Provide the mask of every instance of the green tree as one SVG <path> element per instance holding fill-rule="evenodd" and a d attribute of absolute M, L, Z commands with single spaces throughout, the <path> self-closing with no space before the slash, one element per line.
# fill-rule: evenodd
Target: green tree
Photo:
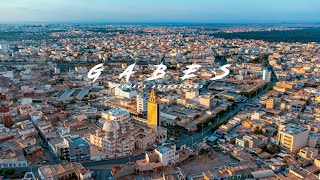
<path fill-rule="evenodd" d="M 267 66 L 267 62 L 264 58 L 264 60 L 262 60 L 262 64 L 265 68 Z"/>
<path fill-rule="evenodd" d="M 211 132 L 213 132 L 217 130 L 218 128 L 219 130 L 219 127 L 225 124 L 227 124 L 228 121 L 223 121 L 219 123 L 214 125 L 211 130 Z"/>
<path fill-rule="evenodd" d="M 95 98 L 96 97 L 92 94 L 90 94 L 88 98 L 91 100 Z"/>
<path fill-rule="evenodd" d="M 76 103 L 76 99 L 73 99 L 68 102 L 71 104 L 75 104 Z"/>
<path fill-rule="evenodd" d="M 255 134 L 262 134 L 262 130 L 260 128 L 256 128 L 254 131 Z"/>
<path fill-rule="evenodd" d="M 272 154 L 279 153 L 281 150 L 280 146 L 279 146 L 275 144 L 272 144 L 267 147 L 268 152 Z"/>
<path fill-rule="evenodd" d="M 5 172 L 6 175 L 13 175 L 15 173 L 15 169 L 7 169 Z"/>
<path fill-rule="evenodd" d="M 64 102 L 63 101 L 59 101 L 58 106 L 59 104 L 60 108 L 63 108 L 64 106 Z"/>

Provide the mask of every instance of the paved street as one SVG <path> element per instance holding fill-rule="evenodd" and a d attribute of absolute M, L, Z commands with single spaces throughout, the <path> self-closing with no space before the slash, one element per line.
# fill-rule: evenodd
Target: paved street
<path fill-rule="evenodd" d="M 91 169 L 92 173 L 93 171 L 94 173 L 95 174 L 97 179 L 100 180 L 106 180 L 111 177 L 112 177 L 111 170 L 112 169 L 107 169 L 108 168 L 104 169 Z"/>
<path fill-rule="evenodd" d="M 267 92 L 268 88 L 269 87 L 273 87 L 274 86 L 277 79 L 272 67 L 272 66 L 269 65 L 269 69 L 271 69 L 272 73 L 272 80 L 269 84 L 267 88 L 265 88 L 259 91 L 253 96 L 249 97 L 247 101 L 242 103 L 238 103 L 234 109 L 226 113 L 225 113 L 211 124 L 211 126 L 204 127 L 204 129 L 199 133 L 195 133 L 191 136 L 183 139 L 179 139 L 177 145 L 177 147 L 179 147 L 185 144 L 191 144 L 195 142 L 199 142 L 202 141 L 203 138 L 212 134 L 211 130 L 214 125 L 219 123 L 223 121 L 228 121 L 230 120 L 246 106 L 254 102 L 260 98 L 263 94 Z"/>
<path fill-rule="evenodd" d="M 129 162 L 133 162 L 137 160 L 144 159 L 145 157 L 144 153 L 141 154 L 136 156 L 129 157 L 119 158 L 104 160 L 103 160 L 99 162 L 88 162 L 80 163 L 85 167 L 94 167 L 113 164 L 115 165 L 120 164 L 125 164 Z"/>
<path fill-rule="evenodd" d="M 179 147 L 185 144 L 192 144 L 192 142 L 197 142 L 202 141 L 203 138 L 212 134 L 211 129 L 214 125 L 219 123 L 223 121 L 228 121 L 230 120 L 247 105 L 255 101 L 260 98 L 260 96 L 266 92 L 267 90 L 268 89 L 264 89 L 262 90 L 261 90 L 255 95 L 251 97 L 245 102 L 237 104 L 235 108 L 232 110 L 224 114 L 218 119 L 213 122 L 210 126 L 204 127 L 203 132 L 195 133 L 191 136 L 187 138 L 183 139 L 179 139 L 179 141 L 177 144 L 178 148 Z M 275 84 L 273 83 L 269 86 L 273 86 Z"/>

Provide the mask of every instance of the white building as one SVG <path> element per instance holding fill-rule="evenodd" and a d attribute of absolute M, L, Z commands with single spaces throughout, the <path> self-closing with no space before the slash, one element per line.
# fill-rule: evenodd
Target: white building
<path fill-rule="evenodd" d="M 116 121 L 122 121 L 127 119 L 130 118 L 130 112 L 126 110 L 118 108 L 115 108 L 111 109 L 107 111 L 101 113 L 102 118 L 104 119 L 108 119 Z"/>
<path fill-rule="evenodd" d="M 27 167 L 28 165 L 27 161 L 24 157 L 24 156 L 20 155 L 22 156 L 16 156 L 12 158 L 6 158 L 8 159 L 1 158 L 0 161 L 0 168 L 6 168 L 23 167 Z"/>
<path fill-rule="evenodd" d="M 267 82 L 270 82 L 271 80 L 271 72 L 269 70 L 265 69 L 263 69 L 263 75 L 262 79 Z"/>
<path fill-rule="evenodd" d="M 149 97 L 149 95 L 145 93 L 141 94 L 138 94 L 136 98 L 137 104 L 137 112 L 142 114 L 147 112 L 147 104 Z"/>
<path fill-rule="evenodd" d="M 56 74 L 60 74 L 61 70 L 60 72 L 60 69 L 56 67 L 55 69 L 54 67 L 54 73 Z"/>
<path fill-rule="evenodd" d="M 31 112 L 30 115 L 32 121 L 35 122 L 42 119 L 43 117 L 43 113 L 40 111 L 33 111 L 35 112 Z"/>
<path fill-rule="evenodd" d="M 126 98 L 130 99 L 136 97 L 137 93 L 136 90 L 128 89 L 123 89 L 120 87 L 116 87 L 115 90 L 115 96 L 119 98 Z"/>
<path fill-rule="evenodd" d="M 14 78 L 14 76 L 13 71 L 3 71 L 5 72 L 0 72 L 0 76 L 6 77 L 11 79 L 12 81 Z"/>
<path fill-rule="evenodd" d="M 7 53 L 10 49 L 10 48 L 9 44 L 5 43 L 0 43 L 0 52 L 2 52 Z"/>
<path fill-rule="evenodd" d="M 176 146 L 174 145 L 170 145 L 161 147 L 155 149 L 155 153 L 158 155 L 159 159 L 159 160 L 164 166 L 172 165 L 176 164 L 179 160 L 179 155 L 176 151 Z"/>
<path fill-rule="evenodd" d="M 75 67 L 75 71 L 79 74 L 84 74 L 88 73 L 88 71 L 87 67 Z"/>

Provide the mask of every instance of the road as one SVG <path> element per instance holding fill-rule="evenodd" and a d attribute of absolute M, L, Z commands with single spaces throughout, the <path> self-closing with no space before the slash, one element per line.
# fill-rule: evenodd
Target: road
<path fill-rule="evenodd" d="M 105 179 L 112 176 L 111 173 L 111 167 L 115 165 L 120 165 L 124 164 L 145 158 L 145 154 L 140 154 L 135 156 L 129 157 L 125 157 L 114 159 L 103 160 L 99 162 L 85 162 L 81 163 L 83 166 L 91 170 L 97 175 L 97 179 Z M 37 178 L 39 176 L 38 171 L 39 165 L 35 166 L 27 167 L 15 167 L 16 173 L 28 172 L 30 172 L 32 171 Z M 5 167 L 4 170 L 6 170 Z"/>
<path fill-rule="evenodd" d="M 117 158 L 113 159 L 103 160 L 99 162 L 86 162 L 80 163 L 85 167 L 96 167 L 100 166 L 109 165 L 125 164 L 131 162 L 133 162 L 137 160 L 143 159 L 145 158 L 145 154 L 143 153 L 135 156 L 127 157 Z"/>
<path fill-rule="evenodd" d="M 278 81 L 272 66 L 269 63 L 269 61 L 267 61 L 268 65 L 268 69 L 271 70 L 272 74 L 272 78 L 270 83 L 269 83 L 268 87 L 263 89 L 259 91 L 253 96 L 249 97 L 249 98 L 246 102 L 240 103 L 239 102 L 233 110 L 226 113 L 225 113 L 215 121 L 211 124 L 211 126 L 204 127 L 204 129 L 199 133 L 195 133 L 191 136 L 183 139 L 179 139 L 177 145 L 177 147 L 179 147 L 185 144 L 193 144 L 191 143 L 202 141 L 203 138 L 212 134 L 211 130 L 213 126 L 223 121 L 228 121 L 231 119 L 246 106 L 251 103 L 256 101 L 258 99 L 267 91 L 269 87 L 273 87 L 277 81 Z M 212 83 L 210 83 L 209 87 Z"/>
<path fill-rule="evenodd" d="M 246 102 L 240 103 L 238 103 L 234 109 L 226 113 L 225 113 L 215 121 L 209 126 L 203 128 L 203 130 L 199 133 L 195 133 L 191 136 L 187 138 L 181 139 L 180 138 L 177 144 L 177 147 L 179 147 L 185 144 L 192 144 L 193 142 L 197 142 L 202 141 L 203 138 L 212 134 L 211 130 L 213 126 L 223 121 L 228 121 L 231 119 L 247 105 L 250 104 L 260 98 L 260 96 L 266 92 L 268 88 L 264 88 L 266 89 L 261 90 L 255 95 L 249 98 Z M 271 83 L 271 86 L 275 85 L 273 84 L 275 83 Z"/>

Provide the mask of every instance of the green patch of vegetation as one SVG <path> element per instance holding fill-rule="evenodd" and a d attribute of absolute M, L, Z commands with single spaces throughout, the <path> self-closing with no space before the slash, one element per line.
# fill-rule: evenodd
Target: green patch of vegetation
<path fill-rule="evenodd" d="M 173 133 L 175 137 L 181 136 L 180 135 L 181 133 L 179 129 L 175 129 Z"/>
<path fill-rule="evenodd" d="M 167 69 L 176 70 L 177 68 L 177 66 L 171 65 L 167 67 Z"/>
<path fill-rule="evenodd" d="M 5 175 L 9 175 L 10 176 L 14 174 L 15 173 L 15 169 L 8 169 L 5 171 Z"/>
<path fill-rule="evenodd" d="M 216 33 L 212 34 L 213 36 L 221 38 L 229 39 L 233 39 L 237 38 L 242 39 L 254 39 L 267 41 L 272 42 L 306 42 L 304 43 L 313 42 L 320 42 L 320 27 L 315 27 L 317 28 L 307 28 L 292 30 L 285 30 L 279 31 L 281 30 L 264 31 L 244 32 L 224 33 L 226 32 Z"/>
<path fill-rule="evenodd" d="M 227 124 L 227 121 L 223 121 L 221 122 L 216 124 L 212 127 L 211 132 L 215 132 L 218 128 L 219 130 L 219 127 L 225 124 Z"/>
<path fill-rule="evenodd" d="M 215 116 L 210 116 L 205 120 L 202 122 L 197 124 L 197 130 L 199 131 L 203 128 L 201 127 L 205 127 L 208 126 L 210 122 L 214 122 L 217 118 L 217 117 L 221 117 L 226 111 L 221 111 Z"/>
<path fill-rule="evenodd" d="M 68 102 L 71 104 L 75 104 L 76 103 L 76 99 L 73 99 Z"/>
<path fill-rule="evenodd" d="M 210 122 L 214 121 L 216 117 L 215 116 L 211 116 L 209 117 L 204 121 L 200 123 L 197 124 L 197 129 L 200 130 L 204 127 L 208 125 Z"/>
<path fill-rule="evenodd" d="M 280 146 L 279 146 L 275 144 L 272 144 L 268 146 L 266 150 L 267 150 L 268 153 L 273 154 L 279 153 L 281 150 Z"/>
<path fill-rule="evenodd" d="M 59 101 L 59 103 L 58 104 L 61 109 L 64 110 L 66 109 L 66 103 L 65 105 L 63 101 Z"/>
<path fill-rule="evenodd" d="M 262 130 L 258 128 L 257 127 L 254 131 L 255 134 L 262 134 Z"/>
<path fill-rule="evenodd" d="M 95 95 L 91 94 L 87 97 L 91 100 L 95 98 Z"/>

